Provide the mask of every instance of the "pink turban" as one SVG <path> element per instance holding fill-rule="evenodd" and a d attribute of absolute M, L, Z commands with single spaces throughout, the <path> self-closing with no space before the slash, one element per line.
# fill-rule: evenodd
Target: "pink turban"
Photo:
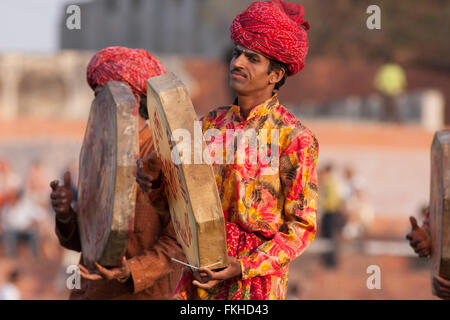
<path fill-rule="evenodd" d="M 102 49 L 93 56 L 87 67 L 87 82 L 93 90 L 98 85 L 104 85 L 109 81 L 120 81 L 127 82 L 135 94 L 147 95 L 146 85 L 147 79 L 167 73 L 164 66 L 154 57 L 150 53 L 143 49 L 132 49 L 124 47 L 115 46 Z"/>
<path fill-rule="evenodd" d="M 294 75 L 304 67 L 306 57 L 308 50 L 307 32 L 310 28 L 309 23 L 303 19 L 304 15 L 304 6 L 298 5 L 280 0 L 271 0 L 273 1 L 255 2 L 246 10 L 238 15 L 234 20 L 230 28 L 232 40 L 237 44 L 259 53 L 272 60 L 275 60 L 286 64 L 289 76 Z"/>

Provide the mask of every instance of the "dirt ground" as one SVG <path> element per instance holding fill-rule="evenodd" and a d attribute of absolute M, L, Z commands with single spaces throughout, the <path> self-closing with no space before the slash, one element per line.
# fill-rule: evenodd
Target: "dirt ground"
<path fill-rule="evenodd" d="M 289 272 L 289 296 L 293 298 L 311 300 L 344 300 L 348 299 L 369 300 L 393 300 L 404 299 L 423 300 L 438 299 L 431 294 L 431 285 L 430 274 L 427 261 L 414 258 L 410 258 L 386 256 L 370 256 L 359 254 L 342 254 L 339 258 L 337 269 L 327 269 L 322 265 L 320 256 L 304 254 L 292 263 Z M 367 268 L 373 265 L 380 266 L 381 284 L 381 289 L 368 289 L 367 280 L 373 273 L 367 273 Z"/>

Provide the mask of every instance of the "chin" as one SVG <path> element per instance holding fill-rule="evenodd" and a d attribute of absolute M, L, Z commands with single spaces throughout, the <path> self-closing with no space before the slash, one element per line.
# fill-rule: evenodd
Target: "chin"
<path fill-rule="evenodd" d="M 245 88 L 243 88 L 243 86 L 238 83 L 235 82 L 231 80 L 230 83 L 230 89 L 235 93 L 238 95 L 243 95 L 245 92 Z"/>

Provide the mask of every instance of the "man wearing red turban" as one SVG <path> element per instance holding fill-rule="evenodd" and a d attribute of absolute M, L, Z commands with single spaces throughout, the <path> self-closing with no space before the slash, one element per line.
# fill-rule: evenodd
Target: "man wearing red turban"
<path fill-rule="evenodd" d="M 246 10 L 237 16 L 231 25 L 231 38 L 236 42 L 230 66 L 230 86 L 238 97 L 232 105 L 215 109 L 202 118 L 203 131 L 215 135 L 208 144 L 213 159 L 218 159 L 213 164 L 225 219 L 228 251 L 228 267 L 220 271 L 212 271 L 203 267 L 198 272 L 186 268 L 174 294 L 174 299 L 284 299 L 286 294 L 289 263 L 299 256 L 313 240 L 316 232 L 316 217 L 318 197 L 317 172 L 318 143 L 311 131 L 301 124 L 299 120 L 281 105 L 275 92 L 282 86 L 287 75 L 293 75 L 304 67 L 308 45 L 306 32 L 310 26 L 303 18 L 304 10 L 302 6 L 278 0 L 255 2 Z M 234 134 L 229 138 L 230 131 L 254 133 L 258 142 L 257 146 Z M 255 160 L 249 156 L 255 152 L 259 155 Z M 213 155 L 223 155 L 222 161 Z M 245 161 L 239 161 L 242 155 L 246 156 Z M 272 160 L 267 162 L 267 153 Z M 234 147 L 228 148 L 231 143 Z"/>
<path fill-rule="evenodd" d="M 184 260 L 184 255 L 180 246 L 177 242 L 175 233 L 168 214 L 158 214 L 141 188 L 138 188 L 136 202 L 134 224 L 134 231 L 129 238 L 127 250 L 121 267 L 110 269 L 97 265 L 98 274 L 92 274 L 81 265 L 81 289 L 71 291 L 70 299 L 170 299 L 180 276 L 181 270 L 180 265 L 171 261 L 172 256 Z M 141 158 L 151 153 L 153 149 L 153 144 L 150 130 L 146 123 L 148 117 L 146 105 L 146 83 L 148 78 L 166 73 L 162 64 L 148 52 L 142 49 L 131 49 L 123 47 L 108 47 L 96 53 L 91 60 L 87 69 L 87 82 L 97 95 L 108 81 L 120 81 L 128 83 L 140 104 L 139 113 L 139 132 L 140 154 Z M 70 187 L 70 175 L 67 171 L 64 177 L 64 186 L 59 186 L 57 180 L 51 183 L 52 190 L 51 197 L 52 205 L 56 214 L 56 233 L 61 244 L 65 248 L 81 252 L 80 240 L 76 220 L 76 211 L 70 204 L 74 198 Z"/>

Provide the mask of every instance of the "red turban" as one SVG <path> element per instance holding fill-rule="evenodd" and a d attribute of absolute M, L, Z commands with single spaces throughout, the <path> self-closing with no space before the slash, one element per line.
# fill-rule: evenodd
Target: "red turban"
<path fill-rule="evenodd" d="M 109 81 L 120 81 L 127 82 L 135 94 L 147 95 L 146 85 L 147 79 L 167 73 L 164 66 L 154 57 L 150 53 L 143 49 L 132 49 L 124 47 L 115 46 L 102 49 L 93 56 L 87 67 L 87 82 L 93 90 L 98 85 L 104 85 Z"/>
<path fill-rule="evenodd" d="M 230 28 L 232 40 L 237 44 L 259 53 L 272 60 L 275 60 L 286 64 L 289 76 L 294 75 L 303 68 L 308 49 L 307 32 L 310 28 L 309 23 L 303 19 L 304 15 L 304 6 L 298 5 L 280 0 L 271 0 L 273 1 L 255 2 L 246 10 L 238 15 L 234 20 Z"/>

